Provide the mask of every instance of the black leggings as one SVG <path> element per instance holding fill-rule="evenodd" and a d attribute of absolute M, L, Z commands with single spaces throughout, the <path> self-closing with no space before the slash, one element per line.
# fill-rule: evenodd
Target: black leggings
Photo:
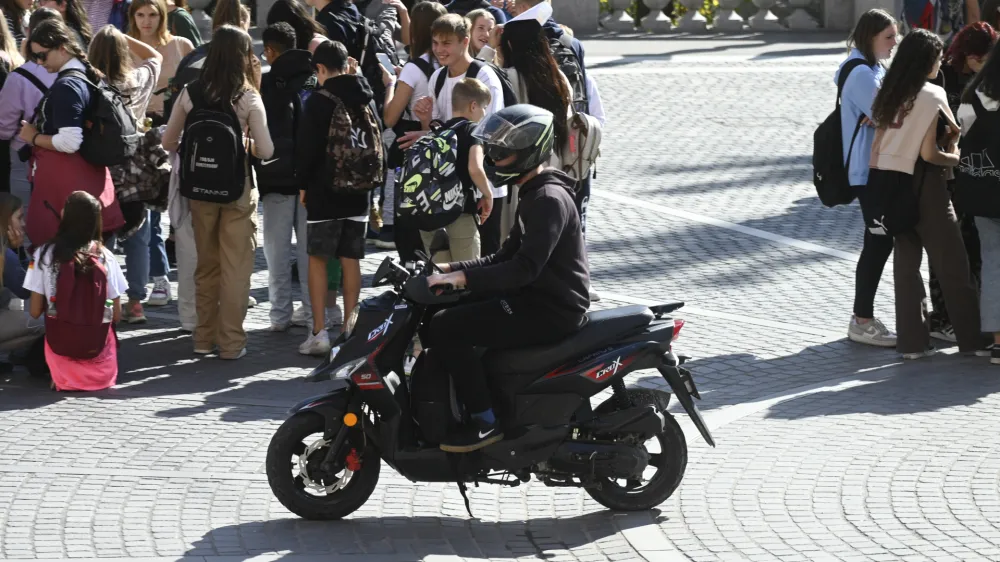
<path fill-rule="evenodd" d="M 893 250 L 894 242 L 893 236 L 872 234 L 868 228 L 869 219 L 866 215 L 863 248 L 858 261 L 856 272 L 856 282 L 854 306 L 854 313 L 857 317 L 869 319 L 874 317 L 874 301 L 879 283 L 885 266 Z M 865 208 L 864 187 L 856 187 L 863 214 Z"/>
<path fill-rule="evenodd" d="M 492 408 L 485 369 L 475 348 L 504 349 L 554 343 L 577 331 L 579 323 L 568 326 L 553 320 L 553 313 L 545 307 L 518 297 L 505 297 L 455 306 L 439 311 L 432 316 L 424 346 L 430 349 L 454 379 L 459 396 L 470 413 L 478 413 Z"/>

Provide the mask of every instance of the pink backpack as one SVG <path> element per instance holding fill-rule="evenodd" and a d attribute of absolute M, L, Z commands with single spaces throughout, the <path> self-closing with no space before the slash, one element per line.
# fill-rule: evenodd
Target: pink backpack
<path fill-rule="evenodd" d="M 103 351 L 112 324 L 105 322 L 105 306 L 107 298 L 107 272 L 102 256 L 87 252 L 84 266 L 78 269 L 74 260 L 61 264 L 57 276 L 55 296 L 49 304 L 49 311 L 45 318 L 46 340 L 52 351 L 58 355 L 74 359 L 92 359 Z"/>

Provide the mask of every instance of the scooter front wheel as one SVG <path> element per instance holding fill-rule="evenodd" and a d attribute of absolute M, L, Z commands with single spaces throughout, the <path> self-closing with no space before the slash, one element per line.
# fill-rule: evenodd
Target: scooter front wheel
<path fill-rule="evenodd" d="M 343 518 L 360 508 L 372 494 L 378 482 L 380 470 L 380 459 L 373 449 L 358 451 L 345 446 L 340 458 L 335 459 L 334 467 L 322 467 L 330 442 L 324 439 L 324 419 L 316 413 L 307 412 L 294 415 L 280 426 L 269 444 L 266 460 L 268 481 L 273 493 L 283 506 L 300 517 L 311 520 L 334 520 Z"/>

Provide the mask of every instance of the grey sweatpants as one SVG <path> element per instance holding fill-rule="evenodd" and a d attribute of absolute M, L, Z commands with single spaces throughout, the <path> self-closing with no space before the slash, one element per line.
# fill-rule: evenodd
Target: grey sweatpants
<path fill-rule="evenodd" d="M 1000 332 L 1000 219 L 984 217 L 976 217 L 975 219 L 980 238 L 982 263 L 982 292 L 980 300 L 980 307 L 982 328 L 984 332 L 996 333 Z"/>

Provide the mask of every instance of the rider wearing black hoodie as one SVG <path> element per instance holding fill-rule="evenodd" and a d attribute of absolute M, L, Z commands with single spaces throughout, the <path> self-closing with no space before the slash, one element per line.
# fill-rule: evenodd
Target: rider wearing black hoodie
<path fill-rule="evenodd" d="M 485 300 L 455 306 L 435 313 L 427 329 L 428 341 L 423 342 L 453 377 L 463 403 L 471 415 L 472 424 L 442 442 L 441 449 L 451 452 L 470 452 L 502 439 L 501 429 L 492 409 L 486 373 L 477 348 L 496 349 L 524 347 L 559 342 L 583 327 L 589 305 L 589 271 L 581 222 L 573 197 L 574 181 L 560 171 L 544 168 L 551 156 L 554 141 L 552 112 L 526 104 L 510 106 L 485 118 L 472 134 L 483 142 L 488 176 L 496 183 L 512 183 L 521 185 L 516 224 L 498 253 L 477 260 L 447 264 L 442 269 L 448 273 L 428 277 L 430 288 L 446 286 L 465 287 Z"/>

